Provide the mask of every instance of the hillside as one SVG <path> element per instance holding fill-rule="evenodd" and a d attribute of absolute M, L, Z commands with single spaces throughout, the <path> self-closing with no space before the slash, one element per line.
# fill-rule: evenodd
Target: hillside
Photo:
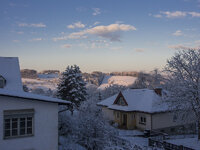
<path fill-rule="evenodd" d="M 102 83 L 102 84 L 97 88 L 102 90 L 109 86 L 114 85 L 112 84 L 124 86 L 129 86 L 133 84 L 137 78 L 138 77 L 128 76 L 116 76 L 106 75 L 103 80 Z"/>

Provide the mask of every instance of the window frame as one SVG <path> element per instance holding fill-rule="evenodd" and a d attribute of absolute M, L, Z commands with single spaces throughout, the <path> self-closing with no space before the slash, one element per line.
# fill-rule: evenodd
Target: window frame
<path fill-rule="evenodd" d="M 3 139 L 10 139 L 14 138 L 27 137 L 34 136 L 34 109 L 23 109 L 19 110 L 6 110 L 4 111 L 3 124 Z M 15 135 L 13 135 L 13 130 L 12 126 L 13 124 L 13 119 L 17 119 L 17 127 L 15 128 L 14 129 L 17 130 L 17 134 Z M 20 123 L 21 123 L 21 119 L 24 119 L 25 117 L 25 127 L 24 125 L 25 133 L 23 134 L 21 134 L 21 129 L 23 129 Z M 9 129 L 7 128 L 6 127 L 6 119 L 9 120 Z M 6 135 L 6 130 L 9 131 L 10 131 L 9 135 L 10 136 Z M 31 129 L 32 132 L 29 135 L 28 130 L 29 129 Z M 30 127 L 28 127 L 28 122 L 31 122 L 31 123 Z M 28 118 L 31 118 L 31 121 L 30 120 L 28 121 Z"/>
<path fill-rule="evenodd" d="M 147 125 L 146 124 L 147 121 L 145 116 L 140 116 L 139 120 L 139 124 Z"/>

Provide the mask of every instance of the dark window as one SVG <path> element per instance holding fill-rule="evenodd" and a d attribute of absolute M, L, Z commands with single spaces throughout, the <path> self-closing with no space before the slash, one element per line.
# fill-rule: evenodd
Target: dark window
<path fill-rule="evenodd" d="M 16 111 L 16 113 L 15 115 L 15 111 L 5 111 L 4 114 L 4 137 L 6 138 L 15 137 L 28 136 L 33 135 L 33 117 L 34 115 L 33 110 L 29 111 L 26 115 L 26 113 L 24 110 L 21 115 L 20 112 L 21 111 Z"/>
<path fill-rule="evenodd" d="M 144 124 L 145 126 L 146 122 L 146 117 L 142 116 L 143 117 L 140 117 L 139 123 L 142 124 Z"/>

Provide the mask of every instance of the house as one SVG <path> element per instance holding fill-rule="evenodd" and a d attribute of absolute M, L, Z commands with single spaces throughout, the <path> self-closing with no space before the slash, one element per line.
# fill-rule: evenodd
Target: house
<path fill-rule="evenodd" d="M 102 110 L 106 118 L 109 119 L 118 124 L 119 128 L 130 129 L 151 130 L 155 130 L 169 133 L 173 133 L 174 132 L 181 127 L 183 127 L 183 123 L 182 122 L 177 120 L 177 116 L 171 110 L 170 112 L 167 104 L 162 102 L 162 89 L 157 88 L 157 89 L 152 90 L 148 89 L 129 89 L 119 93 L 100 102 L 96 105 L 102 106 Z M 194 129 L 194 124 L 188 124 L 187 127 Z"/>
<path fill-rule="evenodd" d="M 18 58 L 12 57 L 0 57 L 0 149 L 3 150 L 58 150 L 58 109 L 59 105 L 67 105 L 71 103 L 69 102 L 54 98 L 32 94 L 23 91 L 22 85 L 19 65 Z"/>

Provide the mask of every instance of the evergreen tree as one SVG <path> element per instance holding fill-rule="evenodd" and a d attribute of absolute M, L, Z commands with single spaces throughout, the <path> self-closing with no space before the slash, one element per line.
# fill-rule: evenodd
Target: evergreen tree
<path fill-rule="evenodd" d="M 86 92 L 86 86 L 85 88 L 86 83 L 84 81 L 82 77 L 82 74 L 79 67 L 76 65 L 72 66 L 68 66 L 66 70 L 63 72 L 58 85 L 57 90 L 57 96 L 62 99 L 65 100 L 71 101 L 73 105 L 74 108 L 78 108 L 80 106 L 81 102 L 86 100 L 87 93 Z"/>

